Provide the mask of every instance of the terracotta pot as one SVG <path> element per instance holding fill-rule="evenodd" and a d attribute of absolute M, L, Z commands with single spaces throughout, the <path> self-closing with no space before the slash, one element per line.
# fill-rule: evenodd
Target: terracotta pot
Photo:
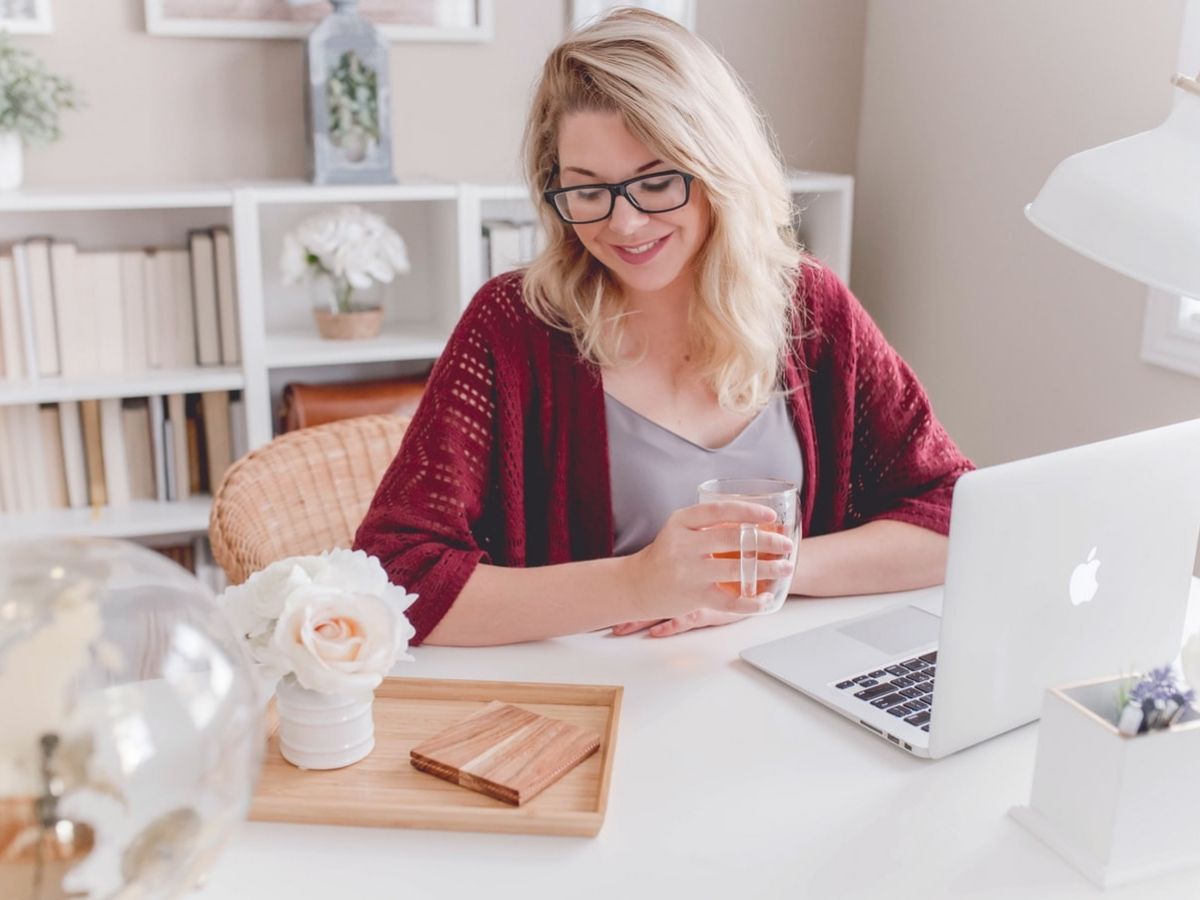
<path fill-rule="evenodd" d="M 380 332 L 383 320 L 383 311 L 381 307 L 354 308 L 351 312 L 332 312 L 326 309 L 314 309 L 313 313 L 320 335 L 325 339 L 344 340 L 364 339 L 376 337 Z"/>

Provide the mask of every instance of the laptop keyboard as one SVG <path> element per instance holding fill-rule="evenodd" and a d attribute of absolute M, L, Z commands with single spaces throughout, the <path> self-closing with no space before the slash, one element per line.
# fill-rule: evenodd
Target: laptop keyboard
<path fill-rule="evenodd" d="M 853 692 L 853 696 L 877 708 L 882 709 L 925 732 L 929 731 L 930 714 L 936 668 L 937 652 L 934 651 L 838 682 L 835 687 L 840 690 Z"/>

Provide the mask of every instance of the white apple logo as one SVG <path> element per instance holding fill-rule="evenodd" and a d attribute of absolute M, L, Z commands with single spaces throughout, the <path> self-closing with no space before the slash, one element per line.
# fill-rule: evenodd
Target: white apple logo
<path fill-rule="evenodd" d="M 1076 566 L 1071 576 L 1069 588 L 1071 603 L 1076 606 L 1089 602 L 1093 599 L 1098 589 L 1098 584 L 1095 573 L 1101 564 L 1101 560 L 1095 559 L 1098 547 L 1093 547 L 1087 557 L 1087 561 Z"/>

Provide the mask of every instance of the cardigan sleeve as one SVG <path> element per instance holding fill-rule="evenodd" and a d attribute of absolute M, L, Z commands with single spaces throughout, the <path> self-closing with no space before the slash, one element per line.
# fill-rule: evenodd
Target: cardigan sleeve
<path fill-rule="evenodd" d="M 444 616 L 479 563 L 491 561 L 478 525 L 485 514 L 487 492 L 493 483 L 497 379 L 493 327 L 496 286 L 491 282 L 482 288 L 463 315 L 431 373 L 422 400 L 356 534 L 354 546 L 378 558 L 392 582 L 419 596 L 406 613 L 415 629 L 414 644 L 420 644 Z"/>
<path fill-rule="evenodd" d="M 847 400 L 845 414 L 848 461 L 845 528 L 883 519 L 902 521 L 948 535 L 953 487 L 958 478 L 975 467 L 960 451 L 936 418 L 929 397 L 913 371 L 892 346 L 852 292 L 832 272 L 821 267 L 817 289 L 825 307 L 821 331 L 827 331 Z"/>

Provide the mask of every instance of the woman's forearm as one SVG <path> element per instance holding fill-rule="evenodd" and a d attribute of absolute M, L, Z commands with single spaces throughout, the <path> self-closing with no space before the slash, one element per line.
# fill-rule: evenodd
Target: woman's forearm
<path fill-rule="evenodd" d="M 916 589 L 942 583 L 945 576 L 948 540 L 944 535 L 910 524 L 891 520 L 876 520 L 856 528 L 836 533 L 803 539 L 798 543 L 796 565 L 790 590 L 794 594 L 819 597 L 855 595 Z"/>
<path fill-rule="evenodd" d="M 631 556 L 526 568 L 510 568 L 481 564 L 474 571 L 445 616 L 426 638 L 426 643 L 457 646 L 483 646 L 531 641 L 590 631 L 645 617 L 635 598 Z"/>

